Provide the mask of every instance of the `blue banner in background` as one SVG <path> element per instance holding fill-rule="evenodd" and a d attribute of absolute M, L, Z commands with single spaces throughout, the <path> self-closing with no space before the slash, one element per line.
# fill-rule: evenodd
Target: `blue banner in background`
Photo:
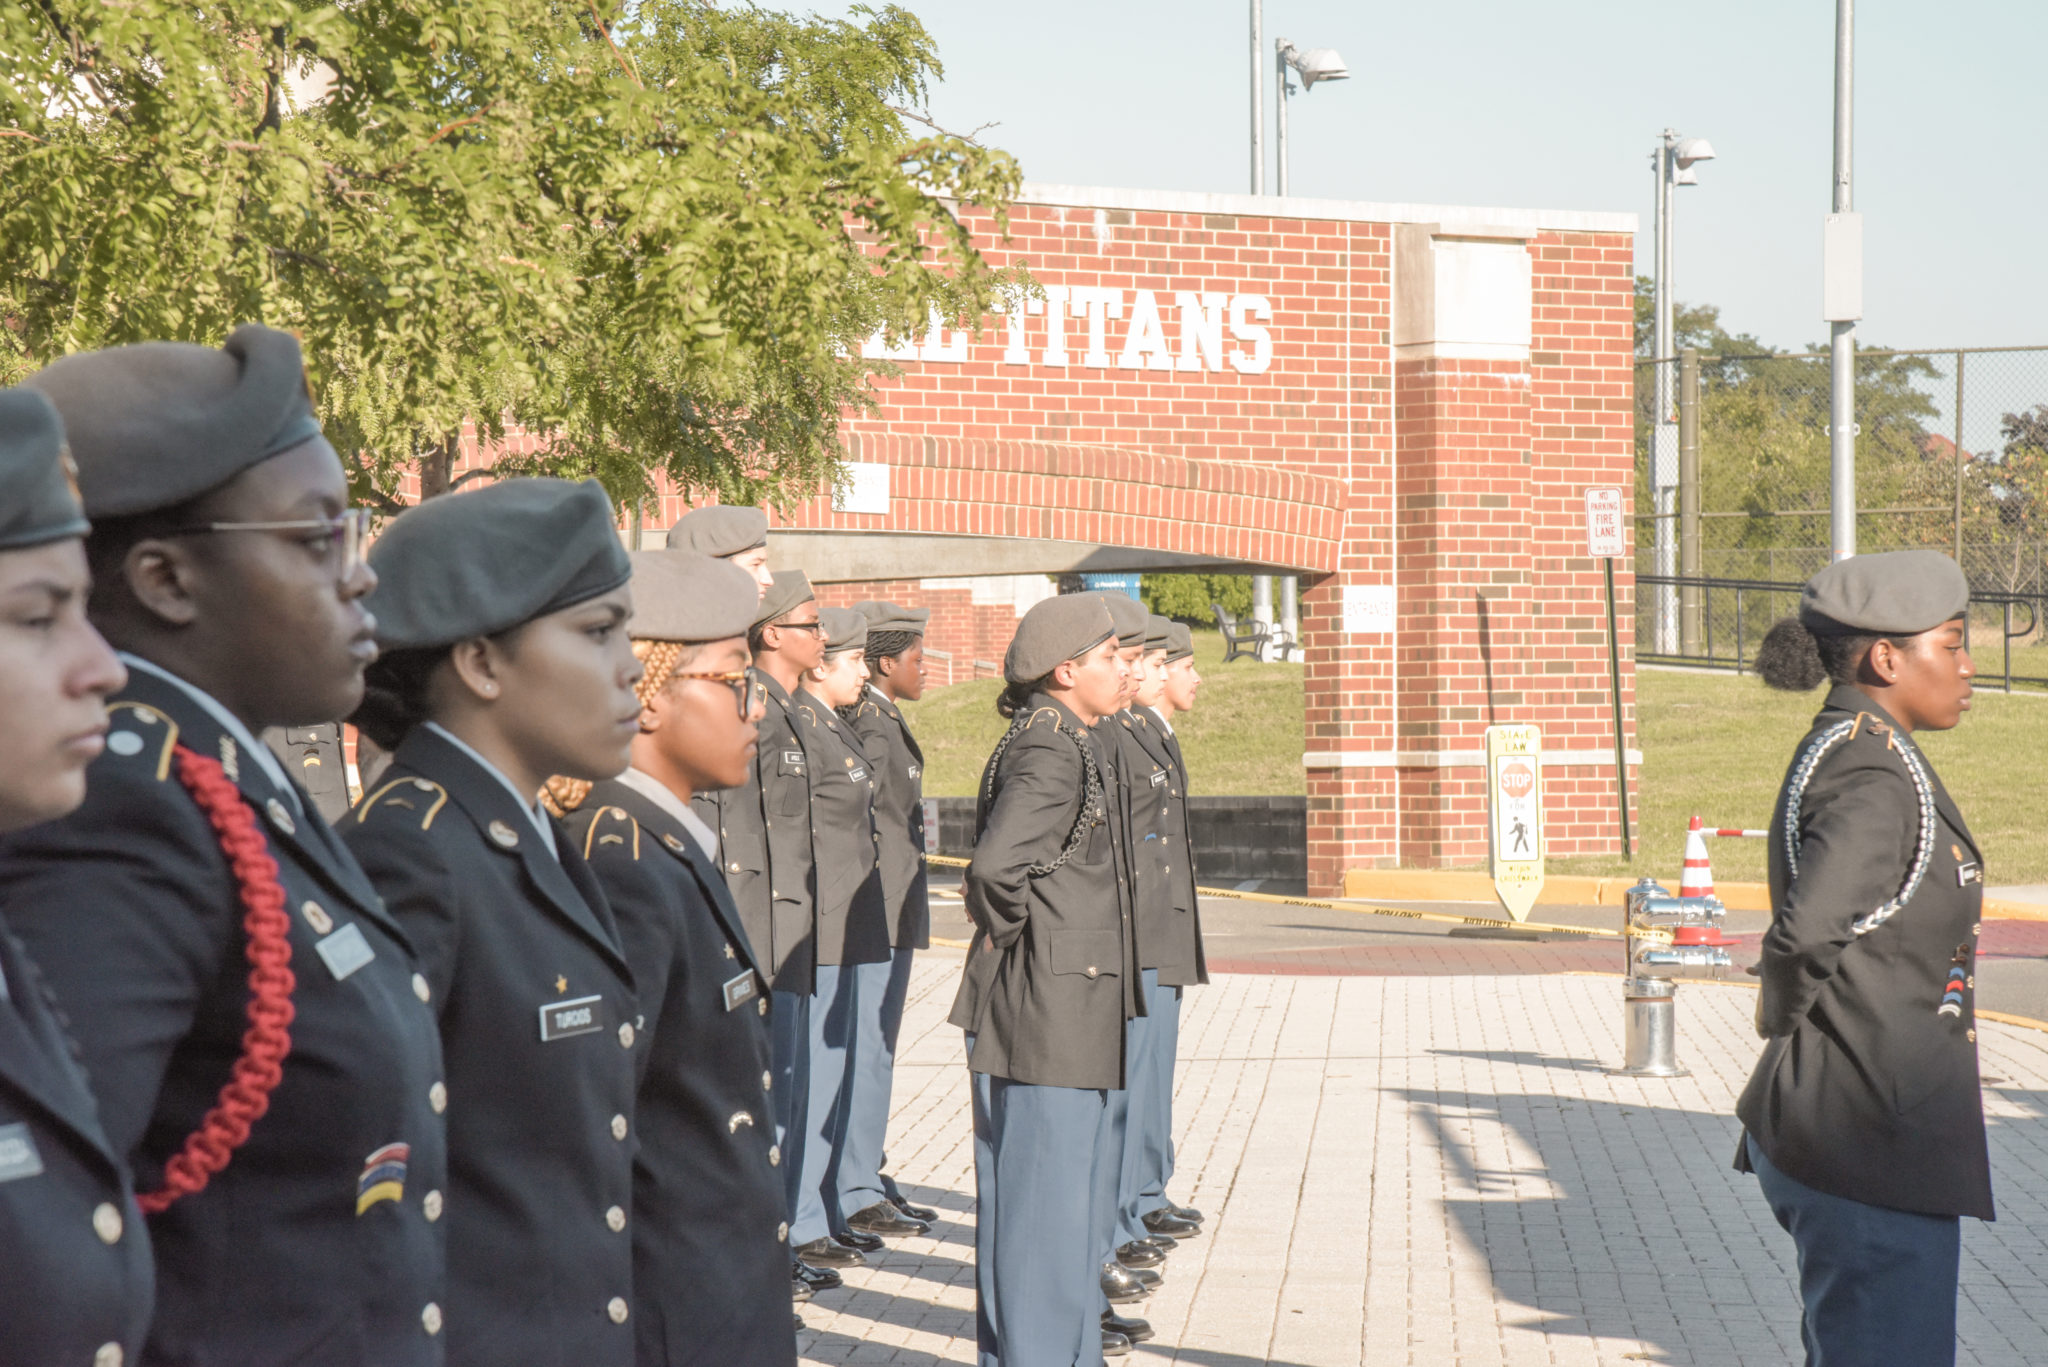
<path fill-rule="evenodd" d="M 1121 592 L 1134 599 L 1140 599 L 1141 573 L 1109 573 L 1085 574 L 1081 575 L 1086 591 L 1114 591 Z"/>

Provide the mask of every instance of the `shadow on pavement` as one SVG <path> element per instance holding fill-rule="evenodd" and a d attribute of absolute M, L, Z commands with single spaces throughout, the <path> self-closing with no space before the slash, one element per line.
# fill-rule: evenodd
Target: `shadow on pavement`
<path fill-rule="evenodd" d="M 1433 1056 L 1472 1059 L 1522 1066 L 1581 1072 L 1599 1073 L 1607 1070 L 1606 1065 L 1600 1062 L 1523 1050 L 1454 1050 L 1434 1049 L 1429 1051 Z"/>

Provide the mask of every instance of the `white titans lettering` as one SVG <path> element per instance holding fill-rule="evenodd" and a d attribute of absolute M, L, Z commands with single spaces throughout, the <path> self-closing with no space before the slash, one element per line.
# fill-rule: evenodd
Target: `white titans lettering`
<path fill-rule="evenodd" d="M 1010 290 L 999 299 L 1000 333 L 985 340 L 931 308 L 923 334 L 902 337 L 892 344 L 880 330 L 861 346 L 863 359 L 957 364 L 986 355 L 976 349 L 998 344 L 1003 365 L 1198 373 L 1266 373 L 1273 361 L 1272 308 L 1266 295 L 1174 290 L 1169 305 L 1160 292 L 1095 286 L 1044 285 L 1036 298 Z"/>

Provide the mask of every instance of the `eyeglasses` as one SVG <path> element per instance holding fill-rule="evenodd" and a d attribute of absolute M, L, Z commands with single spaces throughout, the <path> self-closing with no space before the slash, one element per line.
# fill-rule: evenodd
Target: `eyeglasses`
<path fill-rule="evenodd" d="M 276 534 L 306 533 L 299 539 L 310 547 L 316 546 L 323 559 L 339 553 L 338 577 L 347 577 L 361 564 L 372 512 L 367 508 L 348 509 L 334 519 L 201 523 L 173 529 L 162 534 L 168 536 L 197 535 L 228 532 L 260 532 Z"/>
<path fill-rule="evenodd" d="M 822 623 L 818 621 L 810 622 L 777 622 L 769 624 L 778 629 L 787 630 L 795 630 L 811 632 L 822 632 Z"/>
<path fill-rule="evenodd" d="M 743 720 L 750 717 L 756 708 L 765 706 L 766 694 L 765 685 L 752 677 L 746 670 L 725 672 L 676 672 L 670 678 L 680 680 L 701 680 L 725 684 L 732 690 L 738 703 L 739 715 Z"/>

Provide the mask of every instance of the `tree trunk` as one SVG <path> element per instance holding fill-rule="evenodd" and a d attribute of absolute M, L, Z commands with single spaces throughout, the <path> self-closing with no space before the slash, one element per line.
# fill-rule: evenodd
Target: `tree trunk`
<path fill-rule="evenodd" d="M 460 449 L 460 431 L 446 434 L 439 444 L 422 455 L 420 462 L 420 479 L 421 501 L 446 493 L 451 486 L 455 461 Z"/>

